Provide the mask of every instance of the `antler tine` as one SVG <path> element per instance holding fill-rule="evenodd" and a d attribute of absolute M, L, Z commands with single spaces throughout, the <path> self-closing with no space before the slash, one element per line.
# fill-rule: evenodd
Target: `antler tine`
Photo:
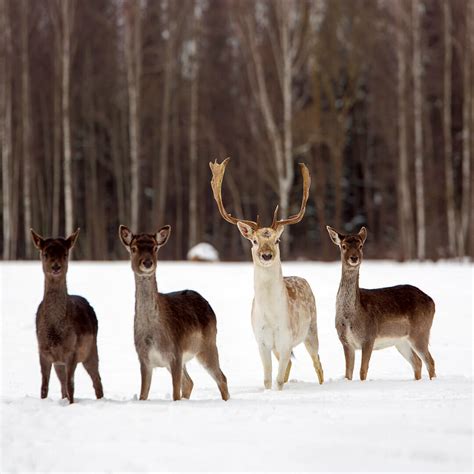
<path fill-rule="evenodd" d="M 227 157 L 222 163 L 218 164 L 216 159 L 214 163 L 210 162 L 209 165 L 212 172 L 211 186 L 213 191 L 214 198 L 217 204 L 220 213 L 223 218 L 228 222 L 235 225 L 239 222 L 243 222 L 251 227 L 255 230 L 259 227 L 257 222 L 240 219 L 234 217 L 226 211 L 222 201 L 222 185 L 225 169 L 231 157 Z"/>
<path fill-rule="evenodd" d="M 300 210 L 299 210 L 298 214 L 291 216 L 286 219 L 280 220 L 276 220 L 277 215 L 278 211 L 278 205 L 275 210 L 272 225 L 271 227 L 274 229 L 281 225 L 288 225 L 295 224 L 301 221 L 305 213 L 306 205 L 309 195 L 309 189 L 311 184 L 311 180 L 310 176 L 309 171 L 305 164 L 301 163 L 299 164 L 303 180 L 303 193 Z"/>

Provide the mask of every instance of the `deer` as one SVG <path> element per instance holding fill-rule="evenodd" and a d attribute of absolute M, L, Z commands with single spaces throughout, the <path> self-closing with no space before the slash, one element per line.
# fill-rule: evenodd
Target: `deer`
<path fill-rule="evenodd" d="M 155 233 L 144 233 L 134 234 L 127 226 L 119 225 L 119 236 L 122 243 L 129 253 L 135 284 L 134 342 L 140 365 L 141 381 L 140 400 L 147 400 L 152 382 L 152 372 L 155 367 L 165 367 L 172 375 L 173 401 L 190 398 L 194 384 L 186 369 L 186 363 L 195 357 L 216 382 L 223 400 L 226 401 L 230 398 L 227 384 L 227 380 L 220 367 L 218 351 L 216 344 L 217 326 L 216 316 L 208 301 L 195 291 L 186 290 L 169 293 L 158 293 L 156 274 L 159 249 L 167 243 L 171 232 L 171 226 L 166 225 Z"/>
<path fill-rule="evenodd" d="M 346 368 L 345 378 L 352 381 L 355 358 L 355 350 L 362 350 L 360 377 L 362 381 L 366 380 L 372 351 L 394 346 L 413 368 L 415 380 L 422 379 L 422 360 L 427 368 L 430 379 L 436 377 L 434 360 L 428 349 L 431 328 L 435 311 L 435 304 L 432 298 L 416 287 L 409 285 L 400 285 L 391 287 L 372 289 L 359 289 L 359 272 L 363 257 L 363 249 L 367 236 L 367 229 L 363 226 L 358 233 L 345 235 L 327 225 L 327 230 L 332 241 L 340 249 L 342 273 L 336 301 L 336 315 L 335 322 L 337 333 L 344 350 Z"/>
<path fill-rule="evenodd" d="M 61 386 L 61 394 L 63 399 L 67 398 L 70 404 L 74 403 L 74 376 L 77 365 L 81 363 L 91 378 L 97 399 L 103 398 L 103 389 L 99 369 L 99 361 L 97 345 L 98 321 L 94 310 L 86 299 L 80 296 L 68 294 L 66 279 L 68 268 L 69 253 L 76 243 L 80 230 L 79 228 L 67 238 L 44 238 L 31 229 L 32 240 L 35 246 L 40 252 L 44 277 L 44 295 L 36 313 L 36 329 L 42 378 L 41 389 L 41 399 L 47 398 L 48 394 L 51 369 L 53 365 Z"/>
<path fill-rule="evenodd" d="M 226 158 L 222 163 L 209 163 L 212 173 L 211 188 L 220 213 L 225 221 L 237 226 L 242 236 L 252 242 L 251 251 L 254 267 L 254 297 L 252 305 L 251 320 L 263 367 L 265 389 L 272 389 L 272 351 L 278 362 L 278 371 L 276 381 L 276 389 L 281 390 L 288 381 L 292 364 L 291 359 L 293 348 L 303 342 L 311 357 L 320 385 L 324 380 L 323 369 L 320 361 L 315 298 L 309 284 L 305 279 L 295 276 L 283 277 L 279 248 L 280 238 L 286 226 L 300 222 L 304 216 L 309 193 L 311 179 L 307 167 L 303 164 L 299 164 L 303 180 L 303 196 L 299 212 L 289 218 L 278 220 L 278 205 L 275 209 L 271 227 L 262 227 L 257 216 L 257 221 L 238 219 L 226 211 L 222 199 L 222 184 L 225 170 L 230 158 Z"/>

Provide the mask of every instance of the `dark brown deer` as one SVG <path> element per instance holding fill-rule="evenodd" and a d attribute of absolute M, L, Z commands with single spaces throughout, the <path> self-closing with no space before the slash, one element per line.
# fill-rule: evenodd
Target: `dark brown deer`
<path fill-rule="evenodd" d="M 195 291 L 187 290 L 164 294 L 158 293 L 156 277 L 158 250 L 167 243 L 171 230 L 171 226 L 164 226 L 155 234 L 144 233 L 135 235 L 125 226 L 121 225 L 118 232 L 121 241 L 130 254 L 131 264 L 134 273 L 136 293 L 134 331 L 135 345 L 140 364 L 141 374 L 141 382 L 140 401 L 148 398 L 152 377 L 152 370 L 156 367 L 165 367 L 171 372 L 173 388 L 173 399 L 189 398 L 193 387 L 193 383 L 186 369 L 186 363 L 195 356 L 217 383 L 223 400 L 229 400 L 229 395 L 226 378 L 220 368 L 216 342 L 217 326 L 215 314 L 207 301 Z"/>
<path fill-rule="evenodd" d="M 428 370 L 430 378 L 436 377 L 434 361 L 428 349 L 430 332 L 436 307 L 432 299 L 418 288 L 410 285 L 404 285 L 375 289 L 359 289 L 359 271 L 363 256 L 363 246 L 367 236 L 367 230 L 363 226 L 358 234 L 344 235 L 327 226 L 328 232 L 333 242 L 340 248 L 342 265 L 342 275 L 336 302 L 336 327 L 340 341 L 343 345 L 346 363 L 346 378 L 352 380 L 354 366 L 355 350 L 362 349 L 362 357 L 360 373 L 360 380 L 366 380 L 370 358 L 373 350 L 395 346 L 400 353 L 412 366 L 416 380 L 421 379 L 422 359 Z"/>
<path fill-rule="evenodd" d="M 37 310 L 36 328 L 42 377 L 41 392 L 41 398 L 47 398 L 52 363 L 61 384 L 61 391 L 63 399 L 67 397 L 70 403 L 74 403 L 74 374 L 78 363 L 82 363 L 92 380 L 96 395 L 98 399 L 103 397 L 103 390 L 98 365 L 99 361 L 98 356 L 97 344 L 98 322 L 94 311 L 86 299 L 80 296 L 68 295 L 66 281 L 69 253 L 75 244 L 79 233 L 79 228 L 69 238 L 43 238 L 31 229 L 34 244 L 40 252 L 45 280 L 44 298 Z"/>

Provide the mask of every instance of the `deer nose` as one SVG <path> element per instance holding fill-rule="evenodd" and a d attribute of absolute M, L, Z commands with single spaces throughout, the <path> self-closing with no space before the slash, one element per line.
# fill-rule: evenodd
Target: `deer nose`
<path fill-rule="evenodd" d="M 357 263 L 359 259 L 357 256 L 351 256 L 350 259 L 353 263 Z"/>
<path fill-rule="evenodd" d="M 60 264 L 55 262 L 52 266 L 52 270 L 55 271 L 59 271 L 61 269 L 61 265 Z"/>
<path fill-rule="evenodd" d="M 148 269 L 152 267 L 153 263 L 151 259 L 147 259 L 143 261 L 143 266 Z"/>
<path fill-rule="evenodd" d="M 270 253 L 265 253 L 261 255 L 263 259 L 263 260 L 268 261 L 272 259 L 272 254 Z"/>

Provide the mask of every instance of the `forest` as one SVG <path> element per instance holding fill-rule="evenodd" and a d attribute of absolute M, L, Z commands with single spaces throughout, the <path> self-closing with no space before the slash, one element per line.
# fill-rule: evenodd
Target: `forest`
<path fill-rule="evenodd" d="M 135 231 L 154 232 L 167 223 L 174 229 L 162 259 L 183 259 L 194 244 L 207 241 L 218 249 L 222 260 L 249 260 L 248 242 L 220 216 L 211 192 L 209 162 L 231 157 L 223 187 L 224 204 L 233 215 L 269 225 L 277 203 L 283 218 L 299 211 L 302 184 L 298 163 L 307 163 L 313 181 L 304 220 L 296 226 L 288 227 L 282 237 L 283 259 L 334 259 L 338 257 L 325 229 L 326 224 L 347 233 L 368 227 L 366 254 L 371 259 L 422 260 L 474 257 L 474 195 L 472 174 L 474 150 L 474 1 L 463 0 L 0 0 L 0 51 L 1 253 L 4 260 L 37 258 L 30 238 L 30 227 L 44 236 L 67 235 L 82 228 L 74 258 L 93 260 L 121 259 L 127 257 L 118 239 L 118 224 L 125 224 Z"/>

